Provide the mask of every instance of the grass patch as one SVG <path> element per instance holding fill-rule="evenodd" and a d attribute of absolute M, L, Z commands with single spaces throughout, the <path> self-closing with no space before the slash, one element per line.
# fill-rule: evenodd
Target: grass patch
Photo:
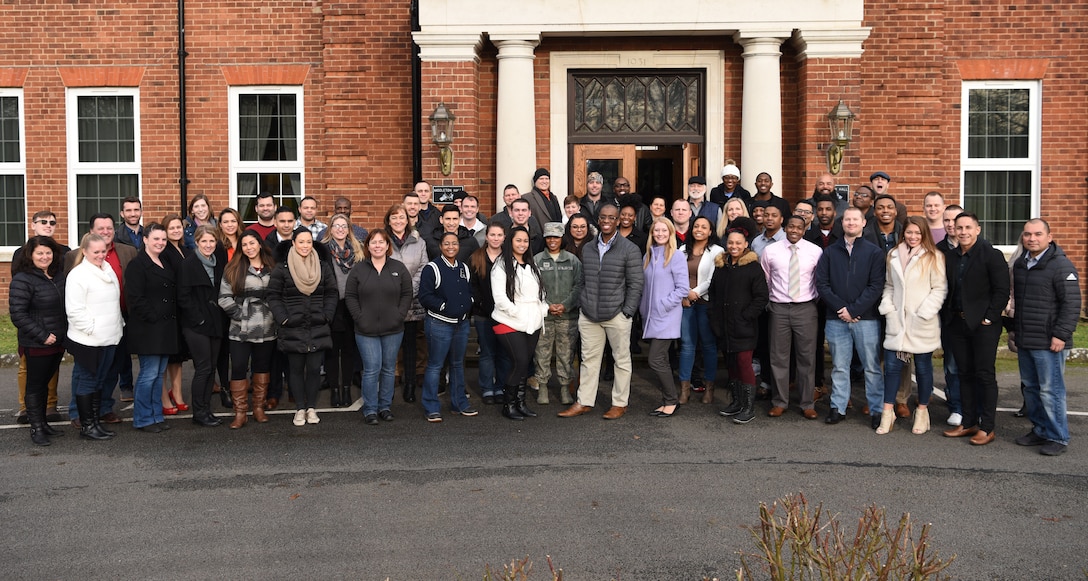
<path fill-rule="evenodd" d="M 4 314 L 0 316 L 0 354 L 9 354 L 16 353 L 18 345 L 17 338 L 17 331 L 12 323 L 9 315 Z"/>

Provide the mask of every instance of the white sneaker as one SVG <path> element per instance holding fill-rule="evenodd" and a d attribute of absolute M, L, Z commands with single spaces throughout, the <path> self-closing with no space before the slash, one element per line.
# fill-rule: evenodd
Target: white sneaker
<path fill-rule="evenodd" d="M 953 426 L 960 426 L 962 423 L 962 415 L 958 413 L 951 413 L 947 421 L 948 425 Z"/>
<path fill-rule="evenodd" d="M 305 419 L 306 423 L 311 424 L 319 424 L 320 420 L 314 408 L 308 408 L 305 413 Z"/>
<path fill-rule="evenodd" d="M 306 421 L 306 410 L 297 410 L 294 416 L 293 421 L 293 426 L 301 426 L 305 425 Z"/>

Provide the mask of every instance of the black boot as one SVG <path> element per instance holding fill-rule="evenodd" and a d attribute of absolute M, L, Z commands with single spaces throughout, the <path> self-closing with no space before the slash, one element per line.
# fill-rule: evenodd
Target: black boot
<path fill-rule="evenodd" d="M 25 400 L 26 412 L 31 428 L 31 439 L 34 444 L 40 446 L 47 446 L 51 444 L 45 429 L 46 423 L 44 418 L 45 412 L 44 405 L 45 403 L 40 394 L 32 393 L 28 390 L 25 395 Z"/>
<path fill-rule="evenodd" d="M 733 416 L 739 413 L 743 408 L 743 403 L 740 390 L 740 383 L 735 380 L 730 380 L 728 383 L 728 389 L 731 395 L 731 402 L 727 407 L 719 411 L 720 415 L 727 417 Z"/>
<path fill-rule="evenodd" d="M 342 407 L 347 407 L 351 406 L 353 402 L 353 398 L 351 392 L 351 384 L 349 383 L 341 388 L 341 392 L 340 397 Z"/>
<path fill-rule="evenodd" d="M 503 402 L 502 415 L 507 418 L 512 420 L 521 421 L 526 417 L 519 411 L 517 404 L 517 397 L 518 387 L 506 385 L 503 391 Z"/>
<path fill-rule="evenodd" d="M 407 403 L 412 403 L 416 401 L 415 392 L 414 376 L 410 379 L 406 376 L 403 387 L 403 400 Z"/>
<path fill-rule="evenodd" d="M 748 384 L 741 384 L 739 390 L 743 407 L 737 414 L 732 417 L 733 422 L 739 424 L 744 424 L 750 422 L 754 417 L 755 386 Z"/>
<path fill-rule="evenodd" d="M 101 416 L 101 395 L 99 392 L 95 392 L 92 396 L 92 411 L 94 420 L 94 424 L 98 427 L 98 429 L 109 437 L 115 437 L 116 433 L 101 426 L 100 418 Z"/>
<path fill-rule="evenodd" d="M 522 416 L 529 417 L 538 417 L 537 413 L 528 408 L 526 402 L 528 389 L 526 383 L 523 382 L 517 386 L 516 397 L 516 404 L 517 410 Z"/>
<path fill-rule="evenodd" d="M 94 405 L 93 400 L 96 396 L 89 394 L 76 396 L 77 408 L 79 412 L 79 419 L 81 426 L 80 434 L 81 438 L 93 440 L 107 440 L 112 438 L 113 434 L 102 429 L 99 424 L 97 415 L 98 407 Z"/>
<path fill-rule="evenodd" d="M 337 408 L 341 407 L 341 395 L 342 387 L 333 384 L 330 388 L 330 407 Z"/>
<path fill-rule="evenodd" d="M 219 393 L 221 404 L 224 409 L 233 409 L 233 404 L 231 394 L 229 389 L 225 386 L 221 386 Z"/>

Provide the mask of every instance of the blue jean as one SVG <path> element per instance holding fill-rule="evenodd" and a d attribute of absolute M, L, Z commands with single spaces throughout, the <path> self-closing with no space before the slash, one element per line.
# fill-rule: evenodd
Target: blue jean
<path fill-rule="evenodd" d="M 879 362 L 879 353 L 882 343 L 879 321 L 864 319 L 854 323 L 843 322 L 836 316 L 828 318 L 825 328 L 825 335 L 830 349 L 833 367 L 832 380 L 831 408 L 845 414 L 851 392 L 850 369 L 853 350 L 857 350 L 865 376 L 865 388 L 866 400 L 871 413 L 881 411 L 884 398 L 884 385 Z"/>
<path fill-rule="evenodd" d="M 478 363 L 478 379 L 482 396 L 497 396 L 502 395 L 502 383 L 510 373 L 511 363 L 509 356 L 501 347 L 493 330 L 493 322 L 488 318 L 476 316 L 474 320 L 480 351 Z"/>
<path fill-rule="evenodd" d="M 133 427 L 140 428 L 159 423 L 164 421 L 162 410 L 162 389 L 163 375 L 168 363 L 169 355 L 139 355 L 139 371 L 134 388 Z"/>
<path fill-rule="evenodd" d="M 368 336 L 355 334 L 356 345 L 363 362 L 363 367 L 361 391 L 363 401 L 362 414 L 371 416 L 379 411 L 390 409 L 393 396 L 397 357 L 403 335 L 403 331 L 394 334 L 382 336 Z"/>
<path fill-rule="evenodd" d="M 78 420 L 78 407 L 75 401 L 76 396 L 93 394 L 97 392 L 101 394 L 100 415 L 108 413 L 105 406 L 107 392 L 111 393 L 115 387 L 113 383 L 108 381 L 113 367 L 116 346 L 100 347 L 96 373 L 91 373 L 88 369 L 77 362 L 73 365 L 71 386 L 72 394 L 72 400 L 69 406 L 69 417 L 73 420 Z"/>
<path fill-rule="evenodd" d="M 422 403 L 426 414 L 440 413 L 440 405 L 437 394 L 439 378 L 444 362 L 449 358 L 449 380 L 448 391 L 451 403 L 451 408 L 455 411 L 461 411 L 470 407 L 465 393 L 464 362 L 469 332 L 469 324 L 467 319 L 456 323 L 449 323 L 427 316 L 424 321 L 424 330 L 428 343 L 428 360 L 424 375 L 422 390 Z"/>
<path fill-rule="evenodd" d="M 696 345 L 701 346 L 704 375 L 704 379 L 711 382 L 715 381 L 717 366 L 717 341 L 711 329 L 707 303 L 701 301 L 682 309 L 681 332 L 681 344 L 679 356 L 679 369 L 678 373 L 680 381 L 690 381 L 695 359 Z"/>
<path fill-rule="evenodd" d="M 918 405 L 929 405 L 933 390 L 933 376 L 932 353 L 912 354 L 918 388 Z M 884 378 L 884 403 L 894 405 L 899 386 L 901 373 L 906 364 L 897 357 L 897 352 L 885 349 Z"/>
<path fill-rule="evenodd" d="M 1019 349 L 1018 356 L 1020 373 L 1027 415 L 1033 426 L 1033 432 L 1038 436 L 1059 444 L 1068 445 L 1069 437 L 1066 403 L 1066 389 L 1064 381 L 1065 362 L 1070 352 L 1069 348 L 1057 353 L 1047 350 L 1035 350 Z"/>
<path fill-rule="evenodd" d="M 950 413 L 958 413 L 962 414 L 962 409 L 960 397 L 960 385 L 957 365 L 950 349 L 944 349 L 944 366 L 946 403 Z"/>

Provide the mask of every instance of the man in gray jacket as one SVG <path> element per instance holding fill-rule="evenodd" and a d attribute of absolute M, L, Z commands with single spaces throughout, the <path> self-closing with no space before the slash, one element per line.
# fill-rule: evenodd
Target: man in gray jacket
<path fill-rule="evenodd" d="M 613 383 L 611 408 L 603 415 L 604 419 L 617 419 L 623 416 L 628 405 L 632 368 L 630 345 L 632 319 L 639 306 L 644 281 L 641 254 L 636 246 L 624 237 L 618 235 L 618 207 L 606 205 L 600 209 L 599 222 L 600 235 L 597 239 L 584 245 L 582 251 L 583 268 L 582 272 L 583 284 L 579 302 L 581 309 L 578 325 L 582 346 L 581 380 L 576 401 L 571 407 L 559 413 L 558 417 L 573 417 L 589 412 L 596 402 L 601 363 L 603 358 L 606 340 L 611 344 L 615 363 L 615 378 Z"/>

